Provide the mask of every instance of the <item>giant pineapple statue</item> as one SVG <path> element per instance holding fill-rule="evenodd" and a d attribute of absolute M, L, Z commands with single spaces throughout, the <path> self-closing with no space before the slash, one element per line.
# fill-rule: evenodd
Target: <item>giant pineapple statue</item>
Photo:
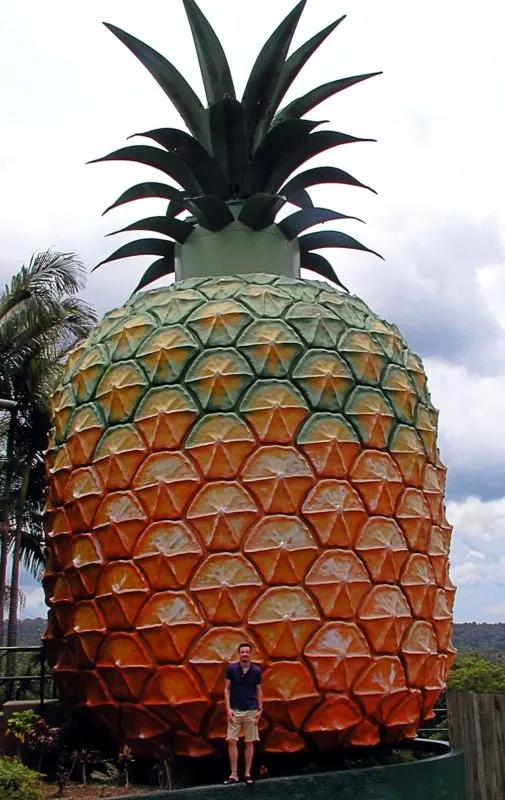
<path fill-rule="evenodd" d="M 262 48 L 239 102 L 220 41 L 193 0 L 184 0 L 207 94 L 207 109 L 171 63 L 144 43 L 110 24 L 108 28 L 138 57 L 178 109 L 189 131 L 160 129 L 141 134 L 159 146 L 131 145 L 100 159 L 136 161 L 155 168 L 174 182 L 146 182 L 128 189 L 110 208 L 151 196 L 169 201 L 166 215 L 146 218 L 123 229 L 162 234 L 124 244 L 105 261 L 150 254 L 157 257 L 126 304 L 110 313 L 70 357 L 53 400 L 54 433 L 48 449 L 47 568 L 44 583 L 50 617 L 45 639 L 61 695 L 91 709 L 112 731 L 136 747 L 171 741 L 178 754 L 207 755 L 224 735 L 223 670 L 242 640 L 252 642 L 255 660 L 264 666 L 264 748 L 272 753 L 375 743 L 415 736 L 420 721 L 431 716 L 452 660 L 451 631 L 454 590 L 448 576 L 449 529 L 443 507 L 445 471 L 436 453 L 437 414 L 430 401 L 423 366 L 394 325 L 384 321 L 342 286 L 328 261 L 315 251 L 328 247 L 368 250 L 349 235 L 335 231 L 303 232 L 346 215 L 314 206 L 306 189 L 321 183 L 364 185 L 337 167 L 298 168 L 325 149 L 362 140 L 318 127 L 306 114 L 328 97 L 373 75 L 329 81 L 279 109 L 283 96 L 309 57 L 342 20 L 338 19 L 288 56 L 290 43 L 305 2 L 299 2 Z M 148 283 L 175 272 L 174 284 L 142 293 Z M 299 279 L 304 267 L 333 282 Z M 275 221 L 286 203 L 299 209 Z"/>

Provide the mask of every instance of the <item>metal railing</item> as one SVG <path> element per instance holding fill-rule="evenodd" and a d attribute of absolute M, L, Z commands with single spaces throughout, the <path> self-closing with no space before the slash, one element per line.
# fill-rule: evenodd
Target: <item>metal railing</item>
<path fill-rule="evenodd" d="M 15 695 L 26 694 L 34 684 L 38 685 L 38 702 L 42 707 L 49 694 L 54 696 L 54 682 L 52 672 L 46 665 L 44 650 L 42 646 L 18 646 L 12 647 L 0 646 L 0 707 L 6 701 L 14 699 Z M 18 653 L 32 653 L 38 656 L 35 660 L 35 665 L 39 671 L 33 674 L 17 674 L 16 663 L 12 675 L 5 675 L 4 663 L 12 653 L 15 660 Z M 29 699 L 37 699 L 36 691 L 31 693 L 35 693 L 35 697 Z M 16 683 L 18 683 L 18 690 L 16 694 Z"/>
<path fill-rule="evenodd" d="M 437 734 L 445 734 L 446 741 L 448 738 L 448 732 L 447 711 L 446 707 L 434 708 L 435 717 L 427 726 L 426 723 L 423 727 L 418 729 L 418 736 L 428 738 L 432 735 Z"/>

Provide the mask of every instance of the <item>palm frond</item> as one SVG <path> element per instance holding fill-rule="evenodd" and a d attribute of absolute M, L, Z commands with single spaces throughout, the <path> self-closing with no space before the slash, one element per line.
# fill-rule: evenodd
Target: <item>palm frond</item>
<path fill-rule="evenodd" d="M 52 294 L 60 295 L 65 294 L 75 294 L 85 287 L 86 279 L 86 271 L 80 259 L 73 253 L 63 253 L 49 249 L 33 256 L 30 261 L 28 271 L 31 277 L 31 286 L 34 291 L 36 286 L 38 292 L 44 286 L 48 287 Z"/>
<path fill-rule="evenodd" d="M 21 538 L 21 559 L 24 569 L 36 580 L 41 580 L 45 565 L 45 551 L 43 533 L 33 533 L 27 530 L 23 530 Z"/>
<path fill-rule="evenodd" d="M 77 296 L 77 292 L 84 284 L 85 273 L 81 263 L 74 255 L 47 251 L 34 256 L 27 267 L 21 267 L 0 296 L 0 394 L 17 402 L 16 412 L 7 419 L 3 414 L 0 420 L 0 481 L 3 495 L 11 498 L 11 520 L 17 515 L 17 507 L 24 495 L 22 484 L 22 473 L 28 468 L 30 476 L 29 495 L 23 511 L 24 526 L 32 537 L 25 542 L 27 548 L 35 535 L 42 541 L 41 512 L 45 485 L 42 453 L 46 446 L 50 427 L 49 408 L 49 397 L 61 375 L 62 357 L 77 341 L 88 333 L 96 321 L 96 315 L 92 308 Z M 39 570 L 40 547 L 32 546 L 32 556 L 26 556 L 28 567 L 35 571 Z"/>

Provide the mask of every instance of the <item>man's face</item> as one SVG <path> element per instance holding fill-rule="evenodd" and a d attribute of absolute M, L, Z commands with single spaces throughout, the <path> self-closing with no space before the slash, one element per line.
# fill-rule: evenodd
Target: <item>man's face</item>
<path fill-rule="evenodd" d="M 246 647 L 241 647 L 239 651 L 239 656 L 241 664 L 245 664 L 249 663 L 250 659 L 250 655 L 251 653 L 250 648 Z"/>

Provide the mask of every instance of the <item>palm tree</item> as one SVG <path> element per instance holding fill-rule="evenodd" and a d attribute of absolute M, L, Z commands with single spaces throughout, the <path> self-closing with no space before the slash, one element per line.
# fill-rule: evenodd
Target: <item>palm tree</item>
<path fill-rule="evenodd" d="M 43 499 L 43 475 L 42 453 L 46 446 L 49 428 L 48 401 L 59 375 L 65 356 L 78 340 L 87 334 L 96 320 L 95 311 L 76 296 L 85 285 L 85 271 L 77 256 L 48 250 L 33 256 L 27 267 L 23 266 L 0 296 L 0 397 L 15 401 L 16 406 L 8 412 L 9 418 L 3 420 L 3 461 L 1 474 L 3 494 L 2 524 L 0 540 L 0 643 L 3 637 L 8 551 L 12 546 L 12 571 L 9 594 L 8 644 L 15 644 L 16 638 L 19 589 L 19 572 L 21 558 L 35 572 L 40 571 L 42 552 L 41 514 Z"/>

